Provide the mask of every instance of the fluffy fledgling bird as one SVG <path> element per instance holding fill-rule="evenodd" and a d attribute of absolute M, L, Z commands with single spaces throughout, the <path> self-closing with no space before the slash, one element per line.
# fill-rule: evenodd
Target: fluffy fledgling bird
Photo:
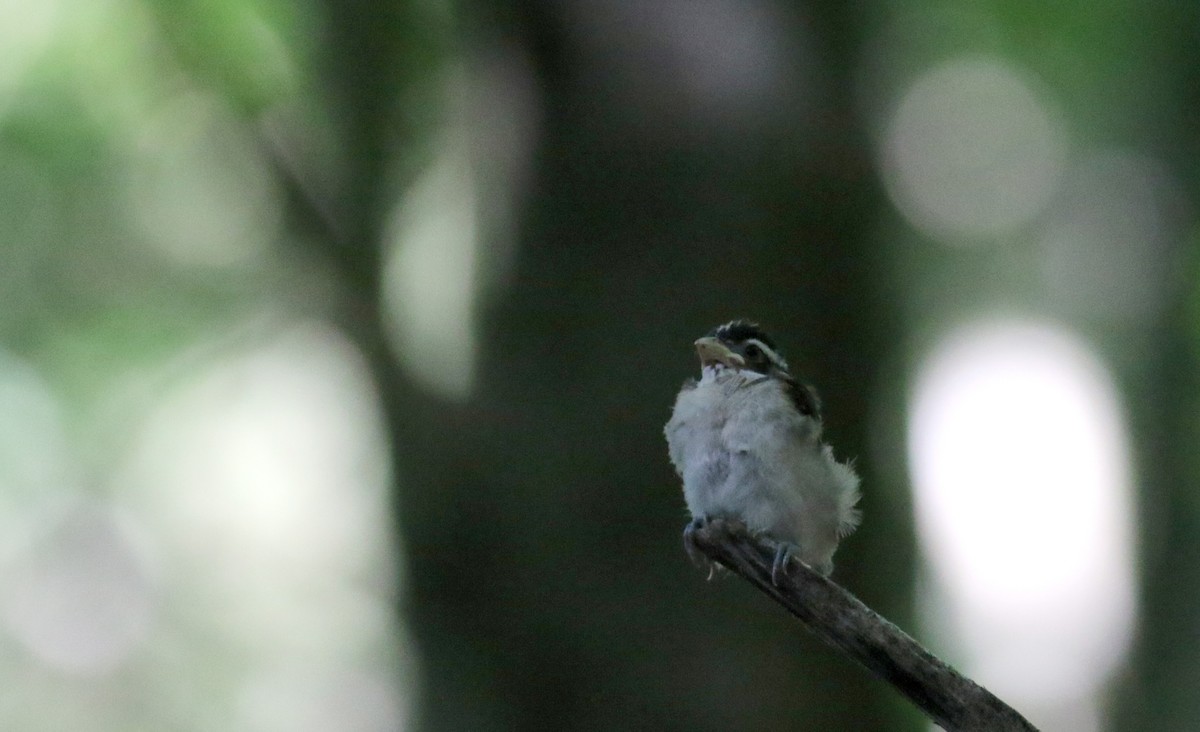
<path fill-rule="evenodd" d="M 826 576 L 832 569 L 832 557 L 840 539 L 854 530 L 861 519 L 857 509 L 859 478 L 849 465 L 835 460 L 831 448 L 821 441 L 822 427 L 819 399 L 811 388 L 793 379 L 773 340 L 754 323 L 735 319 L 694 342 L 701 365 L 701 380 L 689 379 L 681 389 L 665 431 L 671 460 L 683 481 L 684 498 L 694 520 L 684 534 L 687 543 L 692 531 L 714 518 L 741 520 L 752 533 L 767 535 L 780 543 L 771 576 L 776 583 L 793 556 Z"/>

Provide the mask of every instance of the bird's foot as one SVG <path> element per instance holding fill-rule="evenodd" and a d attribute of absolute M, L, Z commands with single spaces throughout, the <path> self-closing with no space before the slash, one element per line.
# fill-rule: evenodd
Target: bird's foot
<path fill-rule="evenodd" d="M 689 557 L 693 563 L 699 566 L 709 566 L 711 570 L 711 563 L 703 553 L 698 548 L 695 542 L 695 532 L 703 528 L 709 524 L 711 519 L 705 513 L 694 517 L 685 528 L 683 534 L 683 539 L 684 547 Z"/>
<path fill-rule="evenodd" d="M 772 565 L 771 574 L 772 584 L 778 587 L 780 582 L 780 578 L 787 575 L 788 565 L 792 558 L 793 552 L 797 549 L 796 545 L 785 542 L 779 542 Z"/>
<path fill-rule="evenodd" d="M 720 518 L 713 518 L 705 514 L 697 515 L 685 528 L 683 535 L 684 547 L 693 564 L 708 570 L 707 580 L 711 580 L 717 573 L 720 566 L 714 561 L 708 558 L 699 548 L 696 543 L 695 536 L 696 532 L 711 525 L 720 525 L 724 520 Z"/>

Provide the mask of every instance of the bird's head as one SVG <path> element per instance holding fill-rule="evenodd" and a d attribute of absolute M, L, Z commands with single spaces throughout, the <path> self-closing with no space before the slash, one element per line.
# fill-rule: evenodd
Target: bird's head
<path fill-rule="evenodd" d="M 757 324 L 744 320 L 735 320 L 717 327 L 705 336 L 696 340 L 695 345 L 702 367 L 727 368 L 740 371 L 744 370 L 766 375 L 784 376 L 788 374 L 788 364 L 778 352 L 775 343 Z"/>

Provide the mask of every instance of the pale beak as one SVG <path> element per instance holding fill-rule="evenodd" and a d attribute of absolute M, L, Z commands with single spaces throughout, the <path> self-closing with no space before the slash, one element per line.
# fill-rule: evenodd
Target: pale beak
<path fill-rule="evenodd" d="M 694 344 L 701 362 L 702 367 L 718 363 L 736 369 L 741 369 L 746 365 L 743 358 L 729 349 L 725 344 L 715 337 L 707 336 L 696 340 Z"/>

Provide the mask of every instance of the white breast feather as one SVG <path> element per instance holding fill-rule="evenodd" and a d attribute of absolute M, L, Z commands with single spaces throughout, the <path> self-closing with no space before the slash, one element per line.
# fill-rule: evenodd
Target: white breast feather
<path fill-rule="evenodd" d="M 781 381 L 754 374 L 706 368 L 700 383 L 679 393 L 672 416 L 665 429 L 671 459 L 683 481 L 685 501 L 693 516 L 736 518 L 744 522 L 750 530 L 796 546 L 795 556 L 826 575 L 832 568 L 832 557 L 839 539 L 854 530 L 858 523 L 858 477 L 849 465 L 835 461 L 831 448 L 820 441 L 820 423 L 796 411 Z"/>

